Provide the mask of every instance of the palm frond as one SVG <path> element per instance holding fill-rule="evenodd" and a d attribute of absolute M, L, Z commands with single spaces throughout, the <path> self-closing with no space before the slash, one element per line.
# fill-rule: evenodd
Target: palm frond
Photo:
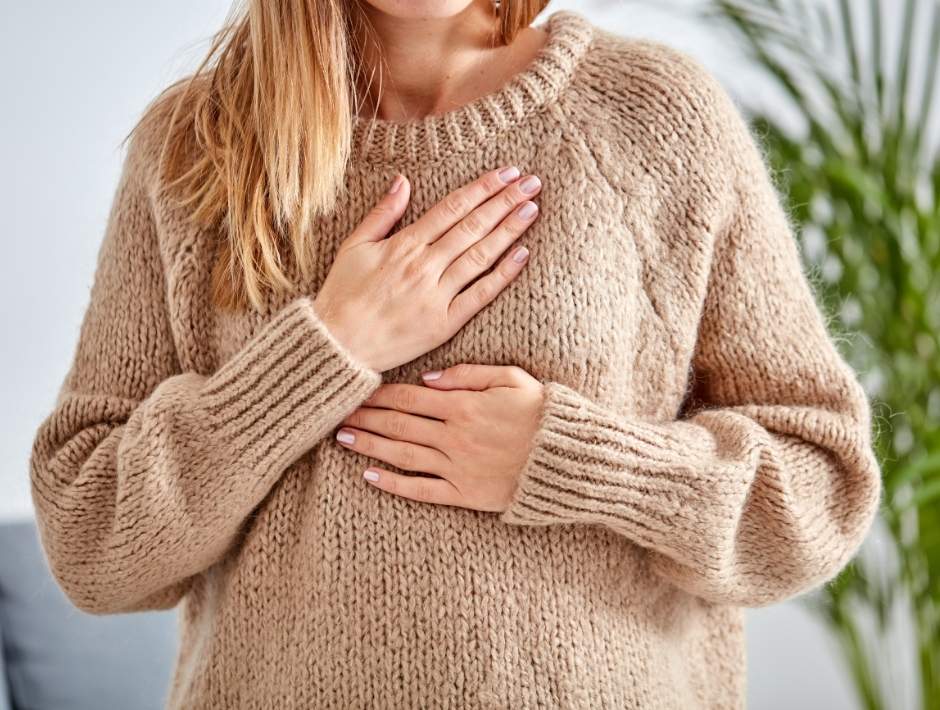
<path fill-rule="evenodd" d="M 929 128 L 935 121 L 940 50 L 940 0 L 709 0 L 698 16 L 733 35 L 752 62 L 770 79 L 804 120 L 805 134 L 794 135 L 772 114 L 753 113 L 776 172 L 787 175 L 786 193 L 790 211 L 804 232 L 825 236 L 821 262 L 838 267 L 818 285 L 821 301 L 834 311 L 842 331 L 863 336 L 839 339 L 857 370 L 877 376 L 871 388 L 877 423 L 875 446 L 884 474 L 885 497 L 881 519 L 897 563 L 888 568 L 861 555 L 823 593 L 815 608 L 839 642 L 862 708 L 896 708 L 895 700 L 905 696 L 884 658 L 884 645 L 896 637 L 897 608 L 909 610 L 919 674 L 918 698 L 922 710 L 940 710 L 940 280 L 934 275 L 940 272 L 940 146 L 929 146 Z"/>

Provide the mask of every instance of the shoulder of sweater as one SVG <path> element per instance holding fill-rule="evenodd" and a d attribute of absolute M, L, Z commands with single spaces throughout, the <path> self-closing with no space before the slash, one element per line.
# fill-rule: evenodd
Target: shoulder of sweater
<path fill-rule="evenodd" d="M 599 170 L 615 190 L 632 199 L 647 194 L 662 203 L 682 204 L 695 219 L 716 229 L 725 223 L 738 202 L 742 186 L 763 184 L 767 171 L 762 149 L 741 109 L 726 88 L 702 62 L 685 51 L 655 39 L 622 36 L 602 28 L 595 28 L 591 45 L 579 65 L 559 112 L 567 123 L 576 128 Z"/>
<path fill-rule="evenodd" d="M 591 130 L 602 124 L 625 134 L 643 150 L 665 151 L 674 156 L 688 155 L 700 159 L 707 156 L 713 161 L 732 159 L 740 153 L 740 140 L 749 136 L 750 128 L 736 101 L 718 79 L 700 60 L 684 50 L 656 39 L 623 36 L 603 28 L 595 27 L 591 46 L 579 66 L 578 77 L 574 83 L 571 100 L 576 103 L 569 115 Z"/>
<path fill-rule="evenodd" d="M 198 230 L 184 230 L 176 228 L 187 222 L 181 213 L 177 198 L 171 196 L 165 175 L 164 143 L 168 139 L 174 109 L 184 90 L 187 77 L 167 87 L 143 109 L 136 125 L 127 142 L 124 163 L 124 180 L 134 184 L 141 199 L 145 201 L 155 225 L 154 232 L 167 266 L 174 261 L 179 252 L 185 248 L 187 241 L 197 236 Z M 177 130 L 172 144 L 168 146 L 176 161 L 185 153 L 189 156 L 184 160 L 191 160 L 196 144 L 195 139 L 186 139 L 184 146 L 177 140 L 181 131 Z M 186 111 L 181 109 L 180 114 L 185 115 Z"/>
<path fill-rule="evenodd" d="M 149 191 L 152 197 L 156 196 L 161 184 L 161 161 L 164 142 L 171 127 L 172 115 L 178 100 L 184 92 L 187 77 L 170 85 L 145 106 L 127 144 L 127 151 L 126 155 L 127 167 L 133 170 Z M 185 110 L 181 110 L 180 114 L 185 115 Z"/>

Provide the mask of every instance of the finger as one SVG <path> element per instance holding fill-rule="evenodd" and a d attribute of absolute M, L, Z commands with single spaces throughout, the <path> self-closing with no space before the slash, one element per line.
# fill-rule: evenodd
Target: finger
<path fill-rule="evenodd" d="M 509 215 L 493 230 L 486 237 L 479 240 L 465 251 L 445 269 L 440 280 L 441 287 L 447 289 L 449 293 L 456 294 L 493 264 L 535 219 L 538 214 L 538 207 L 536 203 L 527 200 Z"/>
<path fill-rule="evenodd" d="M 393 465 L 404 470 L 432 473 L 449 467 L 450 462 L 447 456 L 439 450 L 413 443 L 394 440 L 366 431 L 344 427 L 337 432 L 336 439 L 344 447 L 365 455 Z"/>
<path fill-rule="evenodd" d="M 459 389 L 480 391 L 495 387 L 518 387 L 524 384 L 527 378 L 532 377 L 520 367 L 513 365 L 487 365 L 475 363 L 460 363 L 445 369 L 422 373 L 422 378 L 426 385 L 445 390 L 452 389 Z"/>
<path fill-rule="evenodd" d="M 401 412 L 396 410 L 368 407 L 359 407 L 341 422 L 344 427 L 365 430 L 392 439 L 431 446 L 443 439 L 446 425 L 442 421 Z"/>
<path fill-rule="evenodd" d="M 410 198 L 410 183 L 406 177 L 400 174 L 395 176 L 388 190 L 344 241 L 344 245 L 350 246 L 371 241 L 380 241 L 386 237 L 388 232 L 402 216 Z"/>
<path fill-rule="evenodd" d="M 506 227 L 506 218 L 528 201 L 535 197 L 541 189 L 542 182 L 536 175 L 529 175 L 511 183 L 504 189 L 474 209 L 436 242 L 431 250 L 436 258 L 441 258 L 443 268 L 450 264 L 499 227 Z M 535 217 L 536 211 L 521 216 L 522 225 L 517 225 L 510 219 L 509 227 L 528 226 Z M 511 238 L 499 250 L 492 254 L 492 258 L 485 264 L 487 268 L 495 259 L 512 242 Z M 537 209 L 537 205 L 533 204 L 526 210 Z M 513 232 L 517 235 L 521 229 Z"/>
<path fill-rule="evenodd" d="M 395 473 L 380 468 L 370 467 L 364 472 L 363 477 L 372 486 L 396 495 L 420 502 L 447 505 L 460 506 L 462 500 L 459 492 L 455 486 L 445 479 L 441 478 L 425 476 L 413 476 Z"/>
<path fill-rule="evenodd" d="M 383 383 L 365 400 L 360 404 L 366 406 L 387 408 L 422 416 L 443 420 L 447 419 L 451 408 L 452 397 L 442 393 L 435 392 L 419 385 L 404 383 Z"/>
<path fill-rule="evenodd" d="M 451 192 L 434 205 L 411 225 L 414 232 L 424 235 L 424 243 L 434 243 L 447 231 L 464 218 L 481 203 L 499 192 L 518 177 L 520 171 L 514 166 L 507 166 L 500 169 L 488 171 L 475 180 Z"/>
<path fill-rule="evenodd" d="M 473 284 L 462 291 L 452 300 L 449 307 L 448 322 L 455 323 L 458 330 L 480 310 L 494 300 L 497 295 L 519 274 L 527 261 L 529 253 L 526 247 L 520 246 L 509 253 L 488 273 L 477 279 Z"/>

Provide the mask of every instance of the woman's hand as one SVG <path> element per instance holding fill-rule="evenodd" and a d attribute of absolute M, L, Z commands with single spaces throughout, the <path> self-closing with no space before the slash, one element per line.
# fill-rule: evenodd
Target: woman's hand
<path fill-rule="evenodd" d="M 522 270 L 529 252 L 523 247 L 506 256 L 491 272 L 479 278 L 536 218 L 538 208 L 529 198 L 538 193 L 542 184 L 534 174 L 520 179 L 518 169 L 511 167 L 490 171 L 449 194 L 418 219 L 386 239 L 385 235 L 403 214 L 411 191 L 405 176 L 398 175 L 390 190 L 340 246 L 330 270 L 314 302 L 314 309 L 332 334 L 362 363 L 380 372 L 408 362 L 447 341 L 474 315 L 497 296 Z"/>
<path fill-rule="evenodd" d="M 364 472 L 364 478 L 380 489 L 418 501 L 496 512 L 508 507 L 537 429 L 543 400 L 542 383 L 518 367 L 460 364 L 439 372 L 439 377 L 432 379 L 436 373 L 424 373 L 426 386 L 394 383 L 381 385 L 364 404 L 343 420 L 344 427 L 337 432 L 337 440 L 346 447 L 404 470 L 436 475 L 440 478 L 405 475 L 372 466 Z"/>

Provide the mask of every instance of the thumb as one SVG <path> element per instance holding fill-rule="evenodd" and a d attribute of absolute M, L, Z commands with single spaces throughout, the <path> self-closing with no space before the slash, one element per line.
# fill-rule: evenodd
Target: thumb
<path fill-rule="evenodd" d="M 517 374 L 518 368 L 512 366 L 486 365 L 471 363 L 461 363 L 442 370 L 426 372 L 421 375 L 424 383 L 437 389 L 455 389 L 482 390 L 500 386 L 516 386 L 520 384 Z"/>
<path fill-rule="evenodd" d="M 388 232 L 401 217 L 410 197 L 410 183 L 404 175 L 399 174 L 392 180 L 388 190 L 344 241 L 344 246 L 352 246 L 367 242 L 377 242 L 385 238 Z"/>

